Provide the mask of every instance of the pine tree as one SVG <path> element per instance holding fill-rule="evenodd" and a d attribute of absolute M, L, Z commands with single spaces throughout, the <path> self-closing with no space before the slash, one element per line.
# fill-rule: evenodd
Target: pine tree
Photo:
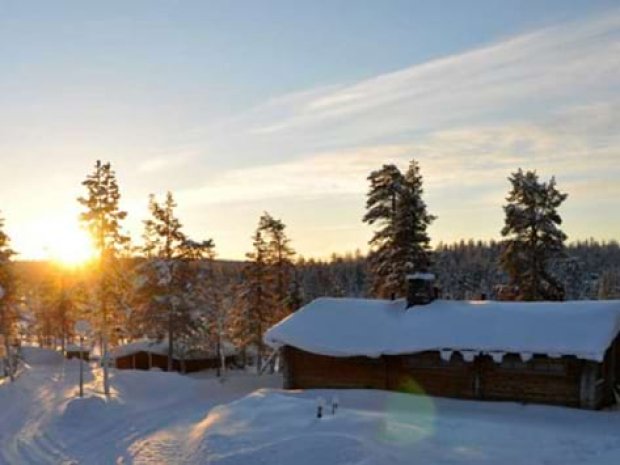
<path fill-rule="evenodd" d="M 290 244 L 290 240 L 285 233 L 286 226 L 281 220 L 273 218 L 271 215 L 265 212 L 260 218 L 258 228 L 266 242 L 265 253 L 265 260 L 268 265 L 268 271 L 272 274 L 273 294 L 276 302 L 276 306 L 274 318 L 277 321 L 289 315 L 296 308 L 292 307 L 289 298 L 294 271 L 294 261 L 295 252 Z"/>
<path fill-rule="evenodd" d="M 546 300 L 563 300 L 565 292 L 562 285 L 550 271 L 552 263 L 563 255 L 566 236 L 559 227 L 562 221 L 557 209 L 568 196 L 556 189 L 556 182 L 553 176 L 549 182 L 541 182 L 535 170 L 524 172 L 520 169 L 508 178 L 511 184 L 511 189 L 506 199 L 508 203 L 504 206 L 505 216 L 505 225 L 501 232 L 506 239 L 501 257 L 501 264 L 509 276 L 511 284 L 518 286 L 518 299 L 527 301 Z"/>
<path fill-rule="evenodd" d="M 368 259 L 372 280 L 371 293 L 376 296 L 385 298 L 405 295 L 405 280 L 406 274 L 418 271 L 427 271 L 430 265 L 430 239 L 426 229 L 437 218 L 428 213 L 423 198 L 422 178 L 417 162 L 412 160 L 404 176 L 395 165 L 385 165 L 379 170 L 372 172 L 368 178 L 370 185 L 366 206 L 367 211 L 362 221 L 377 227 L 370 242 L 371 252 Z"/>
<path fill-rule="evenodd" d="M 205 259 L 214 260 L 214 245 L 212 240 L 197 242 L 188 239 L 183 230 L 183 226 L 175 214 L 176 202 L 169 191 L 163 204 L 158 203 L 152 194 L 149 200 L 149 209 L 152 217 L 145 221 L 145 242 L 143 250 L 148 258 L 141 268 L 144 281 L 141 286 L 143 298 L 142 305 L 142 326 L 146 332 L 158 338 L 165 334 L 168 341 L 168 371 L 172 370 L 175 351 L 187 350 L 192 338 L 199 329 L 203 317 L 197 310 L 197 277 L 202 276 L 197 270 Z"/>
<path fill-rule="evenodd" d="M 232 330 L 234 338 L 242 348 L 250 346 L 256 350 L 257 360 L 257 370 L 261 370 L 264 350 L 263 333 L 275 322 L 274 311 L 277 301 L 273 291 L 274 287 L 273 276 L 270 270 L 270 265 L 267 260 L 268 252 L 268 246 L 259 227 L 253 237 L 253 251 L 246 254 L 248 260 L 242 271 L 242 282 L 240 286 L 233 322 L 234 326 Z"/>
<path fill-rule="evenodd" d="M 186 286 L 188 300 L 194 319 L 191 332 L 186 332 L 186 346 L 194 351 L 200 351 L 215 354 L 221 362 L 217 365 L 217 377 L 225 368 L 225 360 L 223 347 L 226 337 L 225 333 L 227 318 L 224 302 L 225 293 L 224 289 L 226 285 L 220 268 L 215 261 L 215 248 L 212 240 L 197 242 L 186 240 L 183 246 L 183 264 L 182 271 L 185 275 L 183 279 L 190 287 Z"/>
<path fill-rule="evenodd" d="M 17 315 L 16 305 L 17 293 L 17 282 L 13 268 L 12 259 L 15 253 L 10 246 L 10 239 L 4 230 L 4 219 L 0 216 L 0 335 L 2 335 L 5 355 L 5 359 L 3 363 L 5 374 L 13 380 L 14 372 L 14 368 L 11 357 L 11 349 L 10 342 L 14 334 Z"/>
<path fill-rule="evenodd" d="M 104 393 L 109 396 L 108 359 L 108 346 L 110 313 L 114 309 L 109 303 L 112 285 L 111 280 L 114 274 L 114 269 L 117 264 L 117 253 L 128 240 L 127 236 L 122 234 L 121 223 L 126 217 L 126 212 L 120 210 L 119 205 L 121 197 L 115 173 L 110 163 L 103 163 L 98 160 L 93 171 L 82 184 L 87 190 L 87 196 L 78 198 L 78 202 L 86 209 L 80 216 L 80 220 L 88 226 L 94 245 L 99 254 L 99 303 L 101 323 L 100 330 L 104 361 Z"/>

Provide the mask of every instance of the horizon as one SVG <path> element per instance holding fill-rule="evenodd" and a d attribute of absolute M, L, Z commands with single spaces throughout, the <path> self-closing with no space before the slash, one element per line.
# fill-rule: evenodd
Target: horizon
<path fill-rule="evenodd" d="M 560 210 L 569 243 L 581 240 L 618 241 L 620 216 L 612 213 L 619 207 L 620 89 L 620 9 L 614 1 L 578 1 L 442 3 L 428 5 L 394 1 L 381 5 L 370 2 L 321 2 L 294 6 L 274 1 L 263 5 L 185 2 L 182 8 L 163 2 L 111 2 L 101 5 L 66 2 L 0 2 L 0 46 L 7 71 L 1 77 L 3 111 L 0 115 L 0 159 L 5 167 L 0 176 L 0 212 L 19 260 L 45 260 L 86 247 L 86 232 L 79 230 L 77 198 L 85 192 L 81 184 L 98 159 L 111 162 L 118 176 L 122 208 L 128 212 L 127 228 L 134 240 L 141 235 L 149 194 L 175 193 L 179 217 L 193 240 L 214 239 L 219 260 L 243 260 L 263 210 L 284 221 L 294 249 L 303 257 L 328 258 L 332 253 L 367 252 L 372 228 L 362 223 L 369 172 L 391 162 L 402 168 L 413 157 L 420 163 L 429 211 L 439 217 L 429 229 L 433 246 L 465 240 L 500 240 L 508 175 L 520 168 L 536 170 L 544 180 L 556 175 L 559 190 L 570 195 Z"/>

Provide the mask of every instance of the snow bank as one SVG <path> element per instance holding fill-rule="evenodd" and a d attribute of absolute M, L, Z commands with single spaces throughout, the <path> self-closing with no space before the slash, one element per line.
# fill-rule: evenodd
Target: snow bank
<path fill-rule="evenodd" d="M 194 379 L 182 375 L 176 372 L 131 370 L 125 370 L 114 373 L 111 383 L 116 390 L 118 399 L 123 402 L 150 401 L 157 399 L 162 403 L 170 398 L 181 398 L 191 392 L 199 386 Z M 170 395 L 174 392 L 174 396 Z"/>
<path fill-rule="evenodd" d="M 30 365 L 53 365 L 63 363 L 64 359 L 63 355 L 59 352 L 51 349 L 47 349 L 33 346 L 21 346 L 21 353 L 24 361 Z"/>
<path fill-rule="evenodd" d="M 368 452 L 361 438 L 356 438 L 343 431 L 341 433 L 323 434 L 314 413 L 315 405 L 314 400 L 300 399 L 266 391 L 258 391 L 236 402 L 214 409 L 206 419 L 196 425 L 190 433 L 188 446 L 190 450 L 186 463 L 197 464 L 237 465 L 256 463 L 263 463 L 272 465 L 313 464 L 343 465 L 361 463 Z M 301 430 L 306 433 L 303 437 L 297 436 Z"/>
<path fill-rule="evenodd" d="M 189 432 L 186 455 L 180 463 L 196 465 L 244 465 L 248 464 L 295 465 L 376 465 L 445 464 L 462 465 L 499 464 L 522 465 L 540 464 L 555 465 L 580 464 L 617 465 L 620 454 L 620 442 L 616 431 L 620 426 L 620 416 L 614 413 L 594 412 L 543 406 L 526 406 L 510 403 L 487 403 L 432 398 L 407 394 L 362 390 L 331 391 L 323 390 L 286 393 L 262 390 L 237 401 L 215 409 Z M 316 419 L 317 395 L 329 400 L 336 392 L 340 398 L 340 407 L 334 416 L 329 409 L 322 419 Z"/>
<path fill-rule="evenodd" d="M 110 414 L 110 410 L 113 406 L 107 404 L 105 400 L 100 397 L 94 396 L 79 398 L 73 398 L 68 401 L 62 410 L 60 415 L 58 421 L 64 424 L 77 426 L 93 422 L 97 422 L 108 418 Z"/>
<path fill-rule="evenodd" d="M 407 308 L 404 300 L 389 301 L 385 300 L 320 298 L 315 300 L 267 331 L 264 341 L 273 348 L 288 345 L 310 352 L 332 356 L 362 356 L 375 357 L 433 350 L 444 351 L 459 351 L 467 355 L 482 353 L 495 354 L 493 358 L 500 359 L 503 353 L 519 353 L 526 359 L 534 353 L 576 356 L 581 359 L 602 361 L 606 350 L 620 330 L 620 301 L 522 302 L 464 301 L 435 301 L 427 305 Z"/>

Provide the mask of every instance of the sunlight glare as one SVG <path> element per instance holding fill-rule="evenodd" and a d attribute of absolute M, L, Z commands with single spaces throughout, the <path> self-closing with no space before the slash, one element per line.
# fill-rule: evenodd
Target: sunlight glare
<path fill-rule="evenodd" d="M 65 225 L 58 225 L 49 232 L 50 240 L 46 248 L 50 259 L 63 265 L 70 266 L 76 266 L 84 264 L 95 257 L 95 252 L 93 248 L 87 232 L 81 229 L 75 224 L 69 224 Z"/>

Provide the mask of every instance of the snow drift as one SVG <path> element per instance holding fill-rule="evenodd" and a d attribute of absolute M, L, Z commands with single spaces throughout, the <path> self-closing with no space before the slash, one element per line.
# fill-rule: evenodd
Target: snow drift
<path fill-rule="evenodd" d="M 24 361 L 30 365 L 54 365 L 63 363 L 64 359 L 63 355 L 59 352 L 51 349 L 47 349 L 33 346 L 23 346 L 21 349 L 21 353 Z"/>

